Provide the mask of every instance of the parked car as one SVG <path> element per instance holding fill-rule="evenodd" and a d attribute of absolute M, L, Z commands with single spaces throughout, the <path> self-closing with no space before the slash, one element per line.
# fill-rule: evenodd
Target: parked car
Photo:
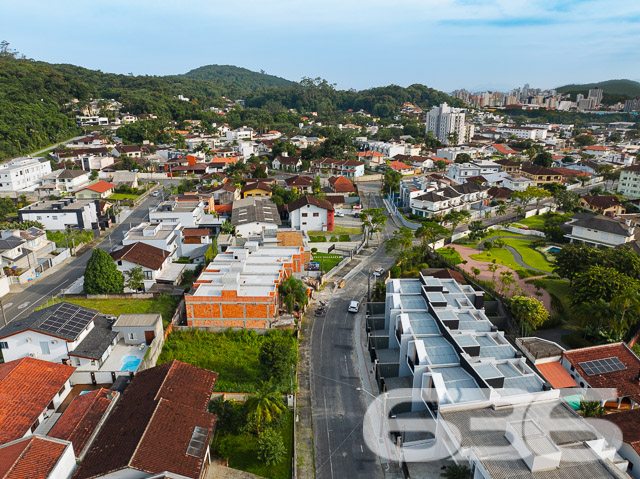
<path fill-rule="evenodd" d="M 379 277 L 383 275 L 384 273 L 384 268 L 380 267 L 378 267 L 373 273 L 374 276 Z"/>
<path fill-rule="evenodd" d="M 159 191 L 154 191 L 152 195 L 154 197 L 158 197 L 159 195 Z"/>
<path fill-rule="evenodd" d="M 348 312 L 353 313 L 357 313 L 359 310 L 360 303 L 357 301 L 351 301 L 348 308 Z"/>
<path fill-rule="evenodd" d="M 344 217 L 345 215 L 346 214 L 342 213 L 339 212 L 334 215 L 337 217 Z"/>

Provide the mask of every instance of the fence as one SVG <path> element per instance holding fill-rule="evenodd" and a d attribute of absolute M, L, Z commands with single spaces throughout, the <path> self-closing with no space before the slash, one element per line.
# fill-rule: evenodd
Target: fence
<path fill-rule="evenodd" d="M 81 299 L 150 299 L 159 297 L 163 295 L 163 293 L 148 293 L 126 293 L 104 294 L 93 295 L 87 294 L 63 294 L 64 298 Z"/>
<path fill-rule="evenodd" d="M 68 248 L 64 248 L 62 249 L 58 248 L 54 250 L 59 253 L 58 254 L 50 259 L 51 263 L 51 267 L 54 267 L 67 259 L 71 257 L 71 253 L 69 249 Z"/>
<path fill-rule="evenodd" d="M 162 336 L 156 336 L 153 340 L 151 344 L 147 349 L 147 351 L 137 371 L 142 371 L 150 368 L 155 366 L 158 357 L 161 353 L 165 338 Z"/>
<path fill-rule="evenodd" d="M 360 183 L 371 182 L 380 181 L 384 178 L 382 174 L 370 174 L 372 175 L 367 175 L 353 178 L 352 182 L 356 183 Z"/>
<path fill-rule="evenodd" d="M 71 385 L 82 384 L 113 384 L 118 377 L 122 376 L 133 377 L 135 373 L 128 371 L 80 371 L 76 370 L 72 375 L 70 379 Z"/>

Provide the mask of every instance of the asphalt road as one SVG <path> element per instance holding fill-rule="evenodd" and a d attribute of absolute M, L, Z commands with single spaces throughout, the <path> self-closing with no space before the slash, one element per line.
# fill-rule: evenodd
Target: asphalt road
<path fill-rule="evenodd" d="M 370 255 L 362 257 L 360 263 L 348 275 L 345 287 L 331 294 L 326 315 L 315 320 L 312 332 L 311 347 L 311 378 L 316 475 L 317 479 L 360 478 L 384 478 L 383 467 L 375 452 L 369 450 L 364 441 L 363 423 L 366 409 L 378 392 L 369 364 L 364 323 L 364 303 L 357 314 L 347 312 L 349 301 L 356 300 L 363 302 L 367 292 L 367 277 L 370 271 L 382 265 L 386 270 L 393 265 L 394 259 L 386 254 L 382 245 Z M 382 236 L 388 237 L 396 227 L 389 220 Z M 371 195 L 370 207 L 382 207 L 382 200 Z M 379 184 L 366 189 L 372 192 L 379 188 Z"/>
<path fill-rule="evenodd" d="M 17 293 L 11 293 L 2 298 L 6 317 L 9 322 L 28 314 L 52 297 L 57 295 L 84 274 L 85 267 L 92 253 L 91 248 L 79 256 L 75 257 L 60 267 L 58 271 L 53 272 L 31 284 L 24 291 Z M 155 205 L 161 201 L 161 197 L 154 197 L 150 196 L 134 209 L 125 222 L 115 227 L 97 247 L 109 251 L 122 241 L 124 233 L 132 226 L 143 222 L 148 216 L 149 207 Z"/>

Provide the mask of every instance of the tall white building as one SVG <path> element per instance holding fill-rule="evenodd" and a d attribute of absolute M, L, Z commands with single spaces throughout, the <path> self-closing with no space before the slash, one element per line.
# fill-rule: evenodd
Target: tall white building
<path fill-rule="evenodd" d="M 588 94 L 588 98 L 593 98 L 595 101 L 595 105 L 597 106 L 601 104 L 603 97 L 603 90 L 599 88 L 594 88 L 596 89 L 590 89 Z"/>
<path fill-rule="evenodd" d="M 47 159 L 43 158 L 22 157 L 13 159 L 10 161 L 0 165 L 0 192 L 16 192 L 26 190 L 34 190 L 40 183 L 40 179 L 51 172 L 51 164 Z"/>
<path fill-rule="evenodd" d="M 451 108 L 446 102 L 437 107 L 433 107 L 427 114 L 426 121 L 426 132 L 431 131 L 437 139 L 446 144 L 461 144 L 465 142 L 473 136 L 473 125 L 467 125 L 465 121 L 465 114 L 461 109 L 455 108 Z"/>

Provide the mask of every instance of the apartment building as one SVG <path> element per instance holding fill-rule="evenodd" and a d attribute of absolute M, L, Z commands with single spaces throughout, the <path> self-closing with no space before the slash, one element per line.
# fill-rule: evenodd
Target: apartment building
<path fill-rule="evenodd" d="M 31 191 L 41 184 L 41 179 L 52 172 L 51 165 L 48 159 L 44 158 L 20 157 L 22 158 L 15 158 L 7 162 L 0 164 L 0 192 L 12 192 Z"/>
<path fill-rule="evenodd" d="M 539 128 L 524 126 L 498 126 L 495 131 L 506 138 L 514 136 L 519 139 L 542 140 L 547 139 L 548 130 L 545 128 Z"/>
<path fill-rule="evenodd" d="M 465 123 L 465 114 L 463 110 L 456 108 L 451 108 L 446 102 L 439 106 L 434 107 L 427 113 L 426 120 L 426 133 L 432 132 L 435 137 L 446 145 L 458 145 L 466 142 L 474 136 L 474 125 Z"/>
<path fill-rule="evenodd" d="M 452 211 L 467 210 L 478 210 L 488 203 L 488 187 L 475 183 L 466 183 L 461 185 L 448 186 L 440 189 L 429 191 L 411 198 L 409 202 L 412 214 L 425 217 L 444 216 Z"/>
<path fill-rule="evenodd" d="M 457 182 L 462 183 L 466 182 L 466 179 L 477 176 L 499 173 L 502 170 L 501 165 L 491 160 L 476 160 L 466 163 L 453 163 L 448 166 L 446 175 L 450 178 Z"/>
<path fill-rule="evenodd" d="M 58 200 L 46 201 L 40 201 L 27 206 L 17 211 L 18 215 L 19 221 L 36 221 L 41 223 L 45 229 L 52 230 L 64 230 L 70 228 L 74 228 L 86 230 L 98 228 L 98 209 L 97 200 L 78 200 L 72 197 L 66 197 Z"/>
<path fill-rule="evenodd" d="M 640 165 L 632 165 L 634 166 L 629 166 L 620 170 L 620 176 L 617 189 L 617 192 L 630 199 L 636 199 L 640 198 Z"/>

